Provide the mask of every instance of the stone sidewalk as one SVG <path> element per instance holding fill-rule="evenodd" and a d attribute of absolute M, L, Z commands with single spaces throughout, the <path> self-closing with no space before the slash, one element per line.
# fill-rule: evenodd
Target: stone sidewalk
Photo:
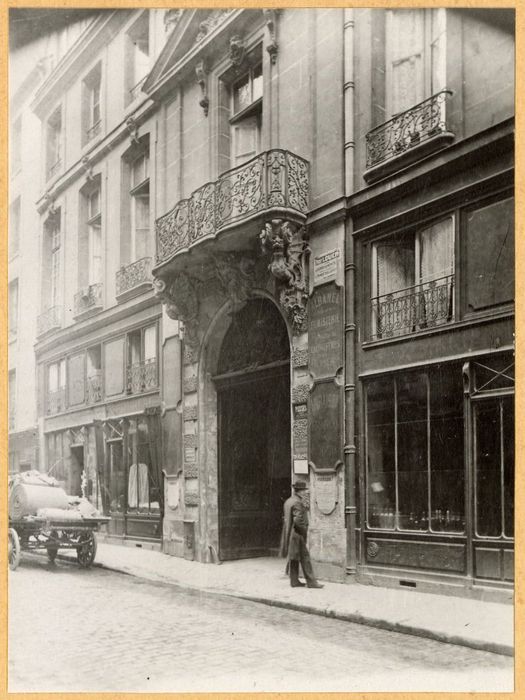
<path fill-rule="evenodd" d="M 99 542 L 95 565 L 146 579 L 204 592 L 237 597 L 266 604 L 334 618 L 464 646 L 511 656 L 514 652 L 514 634 L 513 605 L 481 601 L 460 597 L 356 584 L 324 583 L 324 589 L 291 588 L 284 573 L 284 560 L 275 558 L 265 558 L 225 562 L 220 565 L 204 564 L 170 556 L 154 550 Z M 61 558 L 74 556 L 67 550 L 62 550 Z"/>

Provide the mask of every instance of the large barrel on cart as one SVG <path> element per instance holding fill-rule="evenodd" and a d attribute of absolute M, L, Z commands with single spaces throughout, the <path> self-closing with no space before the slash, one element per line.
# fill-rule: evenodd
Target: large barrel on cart
<path fill-rule="evenodd" d="M 16 569 L 20 561 L 21 550 L 46 550 L 50 561 L 54 561 L 60 548 L 75 549 L 79 565 L 84 568 L 90 567 L 95 558 L 97 546 L 95 534 L 101 524 L 109 522 L 109 518 L 100 515 L 98 511 L 87 499 L 68 495 L 56 479 L 36 471 L 31 471 L 14 475 L 9 482 L 9 511 L 8 558 L 10 569 Z"/>

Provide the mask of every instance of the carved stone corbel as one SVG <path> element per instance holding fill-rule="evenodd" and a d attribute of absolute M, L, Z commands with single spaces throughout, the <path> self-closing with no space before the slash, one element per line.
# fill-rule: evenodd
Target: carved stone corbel
<path fill-rule="evenodd" d="M 304 226 L 282 219 L 275 219 L 266 223 L 260 234 L 260 239 L 263 252 L 271 255 L 271 259 L 268 269 L 277 281 L 280 304 L 290 320 L 294 333 L 298 334 L 305 329 L 307 308 L 307 279 L 305 254 L 308 248 L 304 236 Z"/>
<path fill-rule="evenodd" d="M 205 65 L 205 62 L 202 60 L 197 63 L 195 70 L 198 84 L 200 85 L 202 95 L 200 101 L 199 99 L 199 104 L 202 108 L 206 117 L 208 116 L 209 106 L 209 98 L 207 93 L 208 87 L 207 74 L 208 72 Z"/>
<path fill-rule="evenodd" d="M 234 313 L 240 310 L 246 303 L 250 297 L 252 289 L 254 285 L 254 275 L 255 261 L 245 256 L 234 253 L 221 253 L 215 255 L 212 263 L 214 276 L 218 280 L 221 291 L 230 301 Z"/>
<path fill-rule="evenodd" d="M 280 12 L 279 9 L 272 8 L 270 9 L 264 9 L 263 11 L 270 40 L 266 48 L 266 49 L 270 56 L 271 64 L 276 64 L 278 50 L 277 35 L 277 17 Z"/>
<path fill-rule="evenodd" d="M 184 338 L 185 343 L 193 350 L 197 349 L 199 345 L 198 329 L 199 323 L 199 300 L 196 280 L 184 273 L 180 273 L 168 285 L 163 279 L 155 278 L 153 282 L 156 296 L 166 305 L 166 313 L 172 319 L 182 321 L 185 329 Z"/>
<path fill-rule="evenodd" d="M 57 208 L 55 203 L 54 196 L 49 192 L 44 195 L 45 207 L 47 211 L 48 218 L 50 219 L 54 218 L 57 214 Z"/>
<path fill-rule="evenodd" d="M 170 9 L 165 11 L 164 18 L 164 26 L 166 32 L 171 31 L 171 29 L 176 27 L 179 22 L 181 18 L 183 13 L 183 9 Z"/>
<path fill-rule="evenodd" d="M 94 177 L 93 172 L 93 167 L 91 162 L 88 156 L 84 156 L 82 159 L 82 165 L 85 172 L 86 178 L 88 182 L 92 181 Z"/>
<path fill-rule="evenodd" d="M 246 56 L 246 51 L 243 39 L 239 35 L 235 35 L 230 38 L 229 47 L 229 57 L 231 62 L 235 69 L 239 69 L 242 65 Z"/>
<path fill-rule="evenodd" d="M 126 121 L 126 126 L 129 136 L 131 145 L 136 145 L 139 143 L 138 130 L 138 125 L 136 121 L 133 117 L 129 117 Z"/>

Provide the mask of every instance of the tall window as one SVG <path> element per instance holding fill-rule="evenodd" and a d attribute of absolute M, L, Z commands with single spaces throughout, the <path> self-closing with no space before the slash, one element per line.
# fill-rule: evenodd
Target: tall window
<path fill-rule="evenodd" d="M 140 393 L 151 389 L 155 389 L 158 385 L 157 340 L 157 325 L 152 325 L 129 333 L 127 337 L 127 393 Z"/>
<path fill-rule="evenodd" d="M 48 365 L 47 378 L 47 413 L 52 414 L 65 410 L 66 406 L 66 361 L 63 359 Z"/>
<path fill-rule="evenodd" d="M 446 38 L 445 29 L 446 11 L 442 9 L 399 9 L 387 11 L 386 26 L 386 84 L 387 88 L 386 101 L 387 118 L 409 109 L 425 99 L 445 88 L 445 42 Z"/>
<path fill-rule="evenodd" d="M 47 123 L 46 146 L 46 174 L 47 178 L 53 177 L 59 170 L 61 166 L 61 151 L 62 129 L 62 111 L 60 106 L 52 114 Z"/>
<path fill-rule="evenodd" d="M 16 425 L 16 370 L 10 370 L 9 373 L 8 396 L 8 428 L 10 431 L 15 429 Z"/>
<path fill-rule="evenodd" d="M 443 532 L 463 532 L 465 523 L 464 488 L 464 453 L 463 390 L 461 366 L 446 365 L 434 369 L 398 375 L 369 382 L 366 387 L 366 413 L 367 523 L 370 528 Z"/>
<path fill-rule="evenodd" d="M 10 171 L 12 177 L 20 170 L 21 166 L 22 131 L 22 119 L 20 115 L 12 124 L 10 143 Z"/>
<path fill-rule="evenodd" d="M 9 324 L 9 336 L 12 337 L 16 336 L 18 325 L 19 290 L 18 278 L 9 283 L 8 290 L 8 302 L 9 310 L 8 308 L 9 318 L 8 320 Z"/>
<path fill-rule="evenodd" d="M 131 165 L 131 188 L 130 192 L 131 202 L 131 231 L 132 231 L 130 256 L 133 262 L 147 256 L 149 252 L 149 229 L 150 207 L 149 170 L 149 151 L 145 151 L 134 159 Z"/>
<path fill-rule="evenodd" d="M 20 229 L 21 201 L 19 196 L 11 203 L 9 210 L 9 258 L 14 256 L 19 252 Z"/>
<path fill-rule="evenodd" d="M 56 306 L 60 304 L 60 257 L 61 235 L 61 222 L 60 209 L 49 216 L 44 225 L 43 260 L 43 287 L 42 306 L 43 310 Z"/>
<path fill-rule="evenodd" d="M 100 133 L 101 127 L 101 65 L 99 62 L 84 79 L 82 87 L 82 103 L 83 145 Z"/>
<path fill-rule="evenodd" d="M 149 11 L 145 11 L 130 29 L 127 35 L 126 66 L 126 70 L 127 102 L 131 101 L 137 97 L 140 93 L 140 88 L 150 69 L 149 23 Z"/>
<path fill-rule="evenodd" d="M 101 222 L 100 189 L 98 188 L 87 196 L 88 249 L 88 282 L 90 285 L 102 282 L 102 255 Z"/>
<path fill-rule="evenodd" d="M 403 232 L 373 244 L 372 249 L 372 338 L 383 338 L 407 333 L 450 321 L 453 313 L 454 247 L 453 217 L 448 217 L 425 228 Z"/>

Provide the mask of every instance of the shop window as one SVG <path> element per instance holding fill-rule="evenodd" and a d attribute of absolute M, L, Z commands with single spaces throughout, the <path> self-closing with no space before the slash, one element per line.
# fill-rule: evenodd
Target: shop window
<path fill-rule="evenodd" d="M 108 442 L 110 476 L 109 477 L 110 487 L 109 485 L 110 495 L 110 512 L 124 513 L 126 505 L 126 471 L 123 456 L 123 446 L 121 440 L 113 440 Z"/>
<path fill-rule="evenodd" d="M 126 35 L 126 105 L 140 95 L 140 89 L 150 69 L 149 19 L 149 10 L 142 13 L 138 20 L 135 22 Z"/>
<path fill-rule="evenodd" d="M 48 120 L 46 126 L 46 179 L 49 179 L 58 173 L 61 167 L 62 130 L 62 110 L 59 106 L 52 114 Z"/>
<path fill-rule="evenodd" d="M 130 463 L 127 482 L 128 501 L 127 506 L 128 512 L 149 513 L 160 513 L 160 484 L 153 467 L 154 457 L 151 453 L 152 447 L 146 420 L 138 419 L 130 421 L 129 435 L 130 453 Z"/>
<path fill-rule="evenodd" d="M 482 400 L 474 404 L 475 474 L 475 512 L 476 534 L 479 537 L 499 538 L 504 537 L 512 538 L 514 534 L 514 407 L 512 395 Z"/>
<path fill-rule="evenodd" d="M 19 195 L 11 204 L 9 208 L 9 256 L 10 258 L 18 254 L 19 250 L 20 232 L 21 199 Z"/>
<path fill-rule="evenodd" d="M 16 337 L 18 329 L 19 297 L 19 283 L 17 278 L 9 283 L 8 288 L 8 308 L 9 338 L 12 339 Z"/>
<path fill-rule="evenodd" d="M 67 477 L 65 468 L 63 451 L 64 447 L 63 442 L 63 435 L 60 431 L 56 433 L 49 433 L 46 437 L 46 468 L 47 474 L 57 479 L 65 489 L 66 486 L 66 481 Z"/>
<path fill-rule="evenodd" d="M 127 392 L 131 394 L 136 394 L 158 388 L 157 340 L 157 329 L 156 324 L 148 327 L 129 332 L 127 338 Z"/>
<path fill-rule="evenodd" d="M 454 233 L 452 216 L 424 228 L 400 233 L 372 244 L 372 261 L 371 336 L 373 340 L 402 335 L 450 322 L 453 318 L 454 282 Z"/>
<path fill-rule="evenodd" d="M 101 132 L 101 65 L 99 62 L 82 81 L 82 145 L 86 144 Z"/>
<path fill-rule="evenodd" d="M 376 380 L 368 383 L 366 389 L 367 443 L 366 457 L 367 473 L 367 524 L 372 528 L 407 531 L 463 532 L 464 523 L 463 388 L 460 366 L 452 366 Z"/>
<path fill-rule="evenodd" d="M 446 87 L 446 12 L 444 8 L 439 9 L 404 9 L 388 10 L 386 17 L 386 114 L 388 118 L 413 107 Z"/>
<path fill-rule="evenodd" d="M 54 414 L 65 410 L 66 406 L 66 361 L 63 359 L 56 362 L 49 364 L 47 370 L 47 414 Z"/>
<path fill-rule="evenodd" d="M 464 247 L 466 286 L 466 313 L 488 310 L 514 301 L 514 198 L 510 198 L 482 205 L 465 213 L 465 226 Z"/>

